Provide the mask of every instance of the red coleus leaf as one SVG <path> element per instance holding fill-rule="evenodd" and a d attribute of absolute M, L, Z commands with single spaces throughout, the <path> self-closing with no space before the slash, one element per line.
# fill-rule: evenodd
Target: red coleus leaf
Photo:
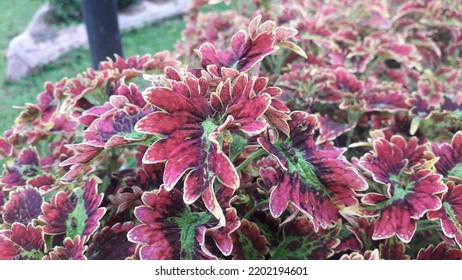
<path fill-rule="evenodd" d="M 43 200 L 41 194 L 37 189 L 28 187 L 29 188 L 20 189 L 16 191 L 10 193 L 10 197 L 8 201 L 5 205 L 5 211 L 4 209 L 3 219 L 6 223 L 13 224 L 14 222 L 18 222 L 26 225 L 34 219 L 38 217 L 42 212 L 41 208 Z"/>
<path fill-rule="evenodd" d="M 162 71 L 167 67 L 176 67 L 180 65 L 181 64 L 179 60 L 174 59 L 174 55 L 173 55 L 168 51 L 162 51 L 155 53 L 152 57 L 143 64 L 143 69 L 146 71 Z"/>
<path fill-rule="evenodd" d="M 409 44 L 404 44 L 393 42 L 385 45 L 382 51 L 386 52 L 390 57 L 398 62 L 403 63 L 406 67 L 411 68 L 417 65 L 420 66 L 419 61 L 423 59 L 419 54 L 415 45 Z"/>
<path fill-rule="evenodd" d="M 462 112 L 462 98 L 456 95 L 451 98 L 451 97 L 446 95 L 445 97 L 444 95 L 444 102 L 441 106 L 442 111 L 449 111 L 455 113 L 460 112 L 458 113 Z"/>
<path fill-rule="evenodd" d="M 164 51 L 162 52 L 156 53 L 153 57 L 148 54 L 142 56 L 136 55 L 130 57 L 126 59 L 116 55 L 115 60 L 109 59 L 100 63 L 99 68 L 102 72 L 108 72 L 112 78 L 119 79 L 123 77 L 127 80 L 130 80 L 137 76 L 146 71 L 155 71 L 153 70 L 161 71 L 168 66 L 176 66 L 180 63 L 177 60 L 173 59 L 168 51 Z"/>
<path fill-rule="evenodd" d="M 94 120 L 84 133 L 84 139 L 85 143 L 97 147 L 103 147 L 107 149 L 117 146 L 126 145 L 138 141 L 144 140 L 147 137 L 143 134 L 137 133 L 133 130 L 135 125 L 142 117 L 153 111 L 148 109 L 144 110 L 136 105 L 131 104 L 126 97 L 118 95 L 114 95 L 109 98 L 114 107 L 110 110 L 104 113 L 98 118 Z"/>
<path fill-rule="evenodd" d="M 98 195 L 97 190 L 97 186 L 100 181 L 97 177 L 90 177 L 83 187 L 77 187 L 69 194 L 62 191 L 57 193 L 52 199 L 50 203 L 45 202 L 42 207 L 43 214 L 38 218 L 45 222 L 44 230 L 46 234 L 56 235 L 65 233 L 67 237 L 74 238 L 77 236 L 87 237 L 93 234 L 99 226 L 99 221 L 104 215 L 107 209 L 103 208 L 98 208 L 103 198 L 103 194 Z"/>
<path fill-rule="evenodd" d="M 423 97 L 417 93 L 415 93 L 411 98 L 407 100 L 407 104 L 408 104 L 410 108 L 410 112 L 415 116 L 421 118 L 429 118 L 432 113 L 436 110 L 435 106 L 431 104 L 430 103 L 425 97 Z"/>
<path fill-rule="evenodd" d="M 417 137 L 413 137 L 408 140 L 401 136 L 393 136 L 388 140 L 383 138 L 384 134 L 379 134 L 379 137 L 373 141 L 374 153 L 369 153 L 363 156 L 361 160 L 360 165 L 371 172 L 374 180 L 379 183 L 387 184 L 391 183 L 391 175 L 398 175 L 403 170 L 407 172 L 411 169 L 422 168 L 429 159 L 427 156 L 428 148 L 426 145 L 419 145 Z"/>
<path fill-rule="evenodd" d="M 451 176 L 456 177 L 462 179 L 462 131 L 459 131 L 453 136 L 451 144 L 445 143 L 439 145 L 437 144 L 432 144 L 432 151 L 439 159 L 436 163 L 436 170 L 441 174 L 445 176 Z"/>
<path fill-rule="evenodd" d="M 340 229 L 336 228 L 326 230 L 322 229 L 316 232 L 312 222 L 311 222 L 305 217 L 299 217 L 285 224 L 282 229 L 282 235 L 279 240 L 280 241 L 276 248 L 271 253 L 271 258 L 277 260 L 310 260 L 327 259 L 334 254 L 334 249 L 338 246 L 340 242 L 336 237 Z"/>
<path fill-rule="evenodd" d="M 385 243 L 381 243 L 379 246 L 379 254 L 382 259 L 387 260 L 409 260 L 410 258 L 409 256 L 405 254 L 406 247 L 404 243 L 394 238 L 391 238 L 387 240 L 386 239 Z"/>
<path fill-rule="evenodd" d="M 277 47 L 274 46 L 276 37 L 276 34 L 272 30 L 266 31 L 262 30 L 261 29 L 257 36 L 257 27 L 262 16 L 258 16 L 249 24 L 249 33 L 252 32 L 250 36 L 244 31 L 240 31 L 231 38 L 231 50 L 227 51 L 221 50 L 216 50 L 212 44 L 208 43 L 203 44 L 199 49 L 199 53 L 201 57 L 201 64 L 203 68 L 207 68 L 208 65 L 216 65 L 219 69 L 223 67 L 236 69 L 240 72 L 245 72 L 251 69 L 254 65 L 262 60 L 266 56 L 277 50 Z"/>
<path fill-rule="evenodd" d="M 141 205 L 141 199 L 143 191 L 140 187 L 136 186 L 130 186 L 132 187 L 127 187 L 119 189 L 115 194 L 107 196 L 111 203 L 107 208 L 109 210 L 115 207 L 115 215 L 124 212 L 124 211 L 133 209 L 137 206 Z"/>
<path fill-rule="evenodd" d="M 27 183 L 32 186 L 45 192 L 51 189 L 54 185 L 56 181 L 56 179 L 53 175 L 49 174 L 42 174 L 44 175 L 40 175 L 28 181 Z"/>
<path fill-rule="evenodd" d="M 342 236 L 340 243 L 336 248 L 335 251 L 337 253 L 347 252 L 352 252 L 358 251 L 362 248 L 362 244 L 358 240 L 354 234 L 347 234 L 346 236 Z"/>
<path fill-rule="evenodd" d="M 125 102 L 121 104 L 127 104 L 127 103 L 135 105 L 139 107 L 140 108 L 144 108 L 147 104 L 147 103 L 144 99 L 142 94 L 139 90 L 136 84 L 132 83 L 128 84 L 130 85 L 125 85 L 123 84 L 118 87 L 115 92 L 114 95 L 123 96 L 127 98 L 128 102 Z M 111 104 L 115 107 L 121 107 L 120 105 L 121 103 L 113 103 Z"/>
<path fill-rule="evenodd" d="M 225 213 L 226 225 L 224 226 L 219 225 L 214 228 L 207 229 L 207 235 L 210 235 L 213 239 L 216 245 L 224 256 L 229 256 L 232 252 L 234 248 L 234 244 L 231 233 L 233 233 L 240 227 L 241 223 L 237 214 L 236 209 L 232 208 L 228 208 Z"/>
<path fill-rule="evenodd" d="M 345 226 L 353 235 L 346 236 L 348 238 L 343 239 L 341 244 L 336 249 L 348 249 L 358 251 L 362 251 L 378 247 L 379 242 L 375 241 L 375 243 L 371 238 L 373 234 L 375 226 L 375 220 L 373 219 L 349 215 L 344 212 L 342 214 L 349 223 Z"/>
<path fill-rule="evenodd" d="M 58 246 L 53 249 L 50 253 L 43 258 L 43 260 L 86 260 L 87 258 L 84 253 L 88 247 L 84 245 L 86 241 L 85 238 L 81 238 L 80 236 L 77 236 L 73 239 L 66 237 L 63 242 L 63 246 Z"/>
<path fill-rule="evenodd" d="M 74 137 L 73 135 L 69 137 L 69 135 L 63 134 L 55 141 L 49 143 L 49 153 L 41 158 L 41 169 L 47 172 L 56 171 L 56 168 L 58 164 L 72 155 L 72 151 L 64 146 L 69 143 L 74 141 Z M 46 192 L 48 188 L 45 186 L 50 186 L 54 184 L 52 181 L 57 182 L 57 176 L 56 172 L 53 174 L 45 174 L 34 179 L 29 181 L 28 183 Z"/>
<path fill-rule="evenodd" d="M 267 246 L 267 240 L 265 236 L 260 233 L 260 230 L 257 224 L 247 221 L 249 220 L 244 219 L 241 224 L 238 230 L 234 232 L 232 236 L 234 245 L 232 254 L 234 260 L 258 260 L 265 259 L 265 257 L 268 253 L 269 249 Z"/>
<path fill-rule="evenodd" d="M 89 172 L 94 168 L 89 164 L 98 157 L 105 149 L 101 147 L 97 147 L 84 143 L 78 144 L 71 144 L 65 145 L 68 149 L 73 151 L 74 155 L 60 163 L 61 167 L 71 166 L 69 170 L 61 179 L 65 181 L 70 181 L 74 179 L 84 172 Z"/>
<path fill-rule="evenodd" d="M 363 108 L 367 111 L 392 112 L 390 113 L 401 111 L 406 111 L 409 109 L 409 105 L 404 101 L 407 99 L 408 93 L 403 89 L 401 84 L 395 83 L 380 83 L 382 84 L 375 85 L 368 89 L 363 96 L 364 100 Z"/>
<path fill-rule="evenodd" d="M 25 186 L 28 179 L 33 178 L 41 173 L 40 164 L 38 153 L 35 148 L 27 149 L 27 148 L 22 149 L 17 158 L 16 164 L 13 166 L 6 166 L 5 173 L 2 178 L 1 182 L 5 185 L 5 189 L 10 189 L 16 186 Z"/>
<path fill-rule="evenodd" d="M 23 109 L 16 119 L 15 120 L 15 124 L 19 125 L 22 124 L 30 123 L 39 118 L 40 114 L 40 109 L 37 105 L 29 103 L 25 103 L 27 104 L 24 106 L 18 107 L 18 109 Z"/>
<path fill-rule="evenodd" d="M 31 165 L 38 166 L 39 164 L 39 158 L 38 153 L 36 149 L 23 149 L 19 155 L 18 158 L 18 165 L 20 166 L 27 165 Z"/>
<path fill-rule="evenodd" d="M 271 95 L 271 103 L 265 112 L 264 116 L 270 125 L 276 129 L 289 136 L 289 126 L 287 122 L 290 118 L 288 115 L 290 113 L 290 109 L 277 98 L 282 95 L 282 90 L 277 87 L 268 87 L 268 78 L 260 77 L 255 80 L 253 90 L 257 96 L 265 93 Z"/>
<path fill-rule="evenodd" d="M 83 112 L 79 119 L 80 123 L 86 126 L 90 126 L 94 120 L 98 118 L 108 114 L 107 111 L 118 111 L 123 109 L 127 105 L 131 105 L 136 107 L 140 110 L 146 107 L 146 102 L 138 88 L 135 84 L 131 83 L 128 85 L 121 84 L 110 97 L 109 101 L 100 106 L 95 106 Z"/>
<path fill-rule="evenodd" d="M 364 90 L 364 83 L 356 78 L 356 76 L 348 72 L 346 69 L 338 68 L 332 73 L 328 73 L 333 76 L 332 81 L 328 81 L 325 85 L 321 90 L 320 95 L 319 93 L 316 97 L 320 103 L 332 103 L 343 102 L 340 104 L 340 108 L 346 108 L 350 106 L 359 96 L 361 96 Z"/>
<path fill-rule="evenodd" d="M 440 219 L 442 228 L 445 235 L 450 238 L 454 238 L 459 246 L 462 247 L 462 184 L 457 184 L 452 181 L 448 181 L 447 186 L 448 190 L 442 197 L 442 202 L 443 206 L 439 210 L 427 212 L 429 213 L 427 215 L 430 220 Z"/>
<path fill-rule="evenodd" d="M 193 212 L 183 201 L 181 192 L 175 189 L 168 192 L 162 187 L 159 191 L 145 192 L 142 198 L 144 205 L 140 206 L 135 209 L 135 216 L 142 224 L 136 226 L 128 232 L 128 241 L 135 243 L 140 244 L 140 259 L 209 259 L 214 257 L 206 254 L 201 247 L 205 242 L 206 224 L 211 220 L 212 216 L 206 212 Z"/>
<path fill-rule="evenodd" d="M 53 116 L 56 111 L 60 105 L 60 101 L 63 96 L 63 92 L 65 89 L 67 83 L 67 79 L 64 79 L 59 82 L 53 84 L 49 82 L 46 82 L 44 88 L 46 90 L 40 93 L 37 98 L 38 102 L 37 105 L 40 109 L 42 122 L 48 122 Z"/>
<path fill-rule="evenodd" d="M 50 133 L 66 132 L 69 133 L 73 132 L 77 124 L 74 119 L 70 118 L 68 114 L 59 111 L 63 97 L 63 93 L 67 88 L 68 81 L 66 78 L 54 84 L 47 82 L 45 85 L 45 91 L 38 95 L 36 104 L 32 104 L 28 103 L 24 106 L 18 108 L 24 109 L 15 120 L 17 126 L 24 125 L 22 129 L 26 130 L 27 128 L 29 134 L 36 134 L 27 141 L 31 143 L 45 137 Z"/>
<path fill-rule="evenodd" d="M 34 227 L 32 224 L 24 225 L 20 223 L 13 223 L 10 230 L 0 230 L 0 260 L 11 260 L 15 259 L 32 260 L 42 259 L 46 250 L 46 249 L 42 227 Z"/>
<path fill-rule="evenodd" d="M 63 113 L 56 113 L 53 118 L 50 126 L 51 128 L 51 132 L 60 133 L 70 133 L 68 134 L 74 133 L 78 124 L 74 119 Z"/>
<path fill-rule="evenodd" d="M 94 106 L 83 112 L 82 113 L 79 117 L 79 121 L 82 125 L 86 126 L 90 126 L 95 119 L 96 119 L 108 111 L 114 108 L 113 104 L 109 102 L 107 102 L 100 106 Z"/>
<path fill-rule="evenodd" d="M 185 173 L 184 200 L 188 205 L 194 202 L 202 195 L 206 207 L 223 223 L 224 216 L 216 201 L 212 188 L 216 179 L 225 186 L 234 189 L 239 186 L 239 177 L 232 163 L 223 152 L 218 139 L 221 132 L 231 129 L 238 129 L 249 134 L 256 134 L 266 128 L 266 123 L 259 119 L 270 105 L 271 97 L 262 88 L 258 87 L 257 95 L 253 95 L 258 80 L 250 79 L 244 74 L 239 76 L 233 81 L 227 80 L 219 84 L 215 92 L 211 92 L 205 77 L 197 78 L 188 73 L 182 77 L 173 68 L 167 68 L 165 82 L 167 87 L 155 87 L 148 90 L 146 94 L 146 100 L 161 110 L 150 114 L 140 120 L 136 125 L 136 130 L 142 133 L 160 135 L 161 139 L 149 147 L 144 156 L 143 162 L 148 164 L 162 162 L 166 162 L 164 174 L 164 182 L 166 190 L 171 190 Z"/>
<path fill-rule="evenodd" d="M 122 85 L 118 87 L 114 95 L 110 96 L 109 101 L 101 106 L 95 106 L 83 112 L 80 118 L 81 123 L 89 126 L 84 132 L 84 142 L 78 144 L 66 145 L 69 149 L 74 151 L 74 155 L 60 164 L 60 166 L 66 166 L 71 165 L 70 170 L 64 175 L 62 179 L 67 181 L 73 179 L 82 173 L 91 171 L 92 167 L 89 165 L 106 149 L 126 145 L 146 140 L 146 135 L 138 132 L 134 131 L 134 126 L 140 119 L 153 111 L 151 106 L 147 105 L 138 89 L 133 83 L 128 86 Z"/>
<path fill-rule="evenodd" d="M 296 28 L 301 31 L 299 36 L 306 41 L 312 43 L 321 49 L 337 50 L 338 48 L 333 39 L 334 37 L 330 28 L 325 25 L 324 17 L 318 17 L 314 18 L 310 17 L 302 17 Z"/>
<path fill-rule="evenodd" d="M 11 156 L 13 153 L 13 146 L 6 138 L 2 137 L 0 137 L 0 155 Z"/>
<path fill-rule="evenodd" d="M 105 227 L 100 231 L 93 236 L 92 241 L 90 241 L 88 252 L 89 259 L 100 260 L 123 260 L 135 254 L 136 244 L 132 243 L 128 241 L 127 234 L 135 225 L 133 222 L 127 222 L 123 224 L 118 223 L 110 227 Z"/>
<path fill-rule="evenodd" d="M 327 116 L 325 117 L 321 115 L 318 116 L 319 124 L 319 128 L 320 134 L 316 141 L 317 144 L 321 144 L 326 142 L 329 141 L 334 140 L 339 136 L 355 128 L 356 124 L 357 123 L 350 124 L 340 123 L 330 120 Z"/>
<path fill-rule="evenodd" d="M 279 217 L 288 206 L 289 202 L 305 215 L 313 222 L 315 231 L 320 227 L 324 228 L 334 225 L 340 218 L 339 207 L 353 205 L 358 203 L 355 191 L 367 189 L 367 184 L 353 167 L 349 167 L 340 155 L 345 151 L 340 149 L 328 150 L 321 150 L 316 147 L 313 137 L 314 130 L 317 124 L 316 116 L 302 112 L 293 112 L 290 116 L 290 137 L 282 136 L 280 142 L 272 143 L 260 137 L 258 141 L 267 152 L 275 156 L 280 163 L 281 169 L 277 170 L 272 167 L 267 169 L 263 166 L 260 173 L 264 181 L 271 186 L 270 205 L 270 210 L 273 216 Z"/>
<path fill-rule="evenodd" d="M 281 27 L 276 28 L 276 23 L 272 21 L 266 21 L 260 25 L 261 14 L 251 21 L 248 28 L 248 33 L 242 30 L 235 34 L 231 39 L 231 50 L 217 50 L 211 43 L 205 43 L 199 48 L 198 52 L 201 58 L 201 66 L 205 69 L 210 65 L 214 65 L 221 69 L 222 67 L 235 69 L 240 72 L 246 72 L 267 56 L 278 49 L 277 44 L 284 47 L 291 49 L 301 55 L 306 57 L 306 54 L 297 46 L 291 42 L 287 42 L 286 40 L 296 35 L 297 31 L 291 28 Z"/>
<path fill-rule="evenodd" d="M 5 196 L 3 192 L 3 187 L 0 183 L 0 213 L 4 213 L 4 205 L 6 198 L 5 200 Z M 3 219 L 1 215 L 0 218 L 0 222 L 3 223 Z"/>
<path fill-rule="evenodd" d="M 416 144 L 417 140 L 413 138 L 407 142 L 401 137 L 394 137 L 389 141 L 382 138 L 374 140 L 373 144 L 374 150 L 361 158 L 359 165 L 371 173 L 373 178 L 381 187 L 381 193 L 370 192 L 365 195 L 362 200 L 366 205 L 370 205 L 373 207 L 365 207 L 379 216 L 375 228 L 372 238 L 376 240 L 388 238 L 395 234 L 403 241 L 407 243 L 412 239 L 416 229 L 416 221 L 424 215 L 427 211 L 439 209 L 441 205 L 441 200 L 436 194 L 446 191 L 446 187 L 441 181 L 441 175 L 435 174 L 430 170 L 426 169 L 415 170 L 418 167 L 422 168 L 422 159 L 425 153 L 425 147 Z"/>
<path fill-rule="evenodd" d="M 417 256 L 416 260 L 462 260 L 462 249 L 450 248 L 446 242 L 441 242 L 436 246 L 433 245 L 429 245 L 426 249 L 424 248 L 420 249 Z"/>
<path fill-rule="evenodd" d="M 346 254 L 341 256 L 340 260 L 379 260 L 380 258 L 379 251 L 380 250 L 376 249 L 372 251 L 368 250 L 363 253 L 357 252 L 350 253 L 349 255 Z"/>

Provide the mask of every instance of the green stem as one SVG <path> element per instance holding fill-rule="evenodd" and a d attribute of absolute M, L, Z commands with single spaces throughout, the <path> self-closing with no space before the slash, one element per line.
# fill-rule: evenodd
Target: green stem
<path fill-rule="evenodd" d="M 259 208 L 264 205 L 269 203 L 269 200 L 264 200 L 254 206 L 243 218 L 243 219 L 247 219 Z"/>
<path fill-rule="evenodd" d="M 282 52 L 275 56 L 274 62 L 274 66 L 273 73 L 274 74 L 277 76 L 279 76 L 281 72 L 282 67 L 284 62 L 285 61 L 287 52 Z"/>
<path fill-rule="evenodd" d="M 358 112 L 349 110 L 348 113 L 348 124 L 357 123 L 362 113 L 361 111 Z M 346 145 L 344 146 L 348 147 L 351 144 L 354 133 L 356 126 L 355 126 L 347 132 L 347 136 Z"/>
<path fill-rule="evenodd" d="M 238 166 L 236 167 L 236 171 L 240 171 L 245 168 L 248 164 L 257 158 L 267 153 L 266 152 L 264 149 L 259 149 L 253 153 L 243 162 Z"/>
<path fill-rule="evenodd" d="M 347 132 L 347 136 L 346 145 L 344 146 L 349 147 L 350 143 L 351 144 L 354 133 L 354 128 L 352 129 L 351 130 Z"/>
<path fill-rule="evenodd" d="M 433 230 L 437 230 L 441 229 L 441 226 L 437 225 L 432 225 L 434 226 L 430 226 L 418 228 L 418 231 L 422 232 L 425 231 Z"/>
<path fill-rule="evenodd" d="M 141 139 L 137 141 L 132 142 L 127 144 L 127 146 L 134 146 L 134 145 L 138 146 L 140 145 L 145 146 L 149 146 L 153 144 L 155 142 L 161 139 L 161 137 L 154 135 L 150 135 L 152 136 L 148 136 L 144 139 Z"/>
<path fill-rule="evenodd" d="M 441 228 L 441 226 L 439 222 L 438 221 L 422 220 L 424 221 L 419 221 L 417 225 L 417 231 L 420 232 L 431 230 L 440 230 Z"/>

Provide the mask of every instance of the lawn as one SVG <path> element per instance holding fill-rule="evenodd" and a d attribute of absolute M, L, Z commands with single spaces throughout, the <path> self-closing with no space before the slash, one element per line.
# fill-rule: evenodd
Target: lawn
<path fill-rule="evenodd" d="M 72 77 L 91 66 L 91 60 L 86 49 L 82 48 L 72 50 L 53 63 L 43 66 L 34 73 L 15 83 L 5 81 L 6 62 L 5 57 L 9 41 L 13 37 L 21 32 L 27 26 L 28 21 L 43 2 L 43 0 L 16 0 L 14 1 L 0 1 L 0 8 L 3 14 L 0 18 L 0 47 L 1 51 L 0 60 L 0 98 L 1 102 L 0 107 L 0 132 L 1 132 L 11 127 L 18 112 L 12 106 L 21 106 L 28 102 L 34 102 L 38 93 L 42 91 L 43 85 L 45 81 L 50 81 L 54 82 L 58 81 L 64 77 Z M 180 37 L 181 32 L 184 26 L 184 21 L 180 18 L 173 18 L 144 28 L 130 31 L 122 34 L 122 42 L 125 56 L 130 56 L 136 54 L 154 53 L 165 49 L 172 50 L 175 43 Z"/>

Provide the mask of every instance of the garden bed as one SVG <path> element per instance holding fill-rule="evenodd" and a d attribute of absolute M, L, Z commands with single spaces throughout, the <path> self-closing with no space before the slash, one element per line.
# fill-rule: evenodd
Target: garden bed
<path fill-rule="evenodd" d="M 175 50 L 108 60 L 71 78 L 46 83 L 36 102 L 24 105 L 13 126 L 0 138 L 0 158 L 4 167 L 0 185 L 0 259 L 221 259 L 228 260 L 385 259 L 389 260 L 462 259 L 462 102 L 461 43 L 462 9 L 441 0 L 430 0 L 420 4 L 410 0 L 392 0 L 372 3 L 367 0 L 253 1 L 253 6 L 218 12 L 204 12 L 201 8 L 205 1 L 199 0 L 186 18 L 186 27 Z"/>

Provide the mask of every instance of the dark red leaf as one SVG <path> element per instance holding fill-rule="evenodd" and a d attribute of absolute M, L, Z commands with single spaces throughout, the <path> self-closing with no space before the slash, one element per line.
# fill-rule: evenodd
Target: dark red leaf
<path fill-rule="evenodd" d="M 9 201 L 5 205 L 5 212 L 3 216 L 4 221 L 10 224 L 17 222 L 26 225 L 34 219 L 38 218 L 38 217 L 42 212 L 41 208 L 43 199 L 41 194 L 38 190 L 34 188 L 27 187 L 10 193 Z"/>

